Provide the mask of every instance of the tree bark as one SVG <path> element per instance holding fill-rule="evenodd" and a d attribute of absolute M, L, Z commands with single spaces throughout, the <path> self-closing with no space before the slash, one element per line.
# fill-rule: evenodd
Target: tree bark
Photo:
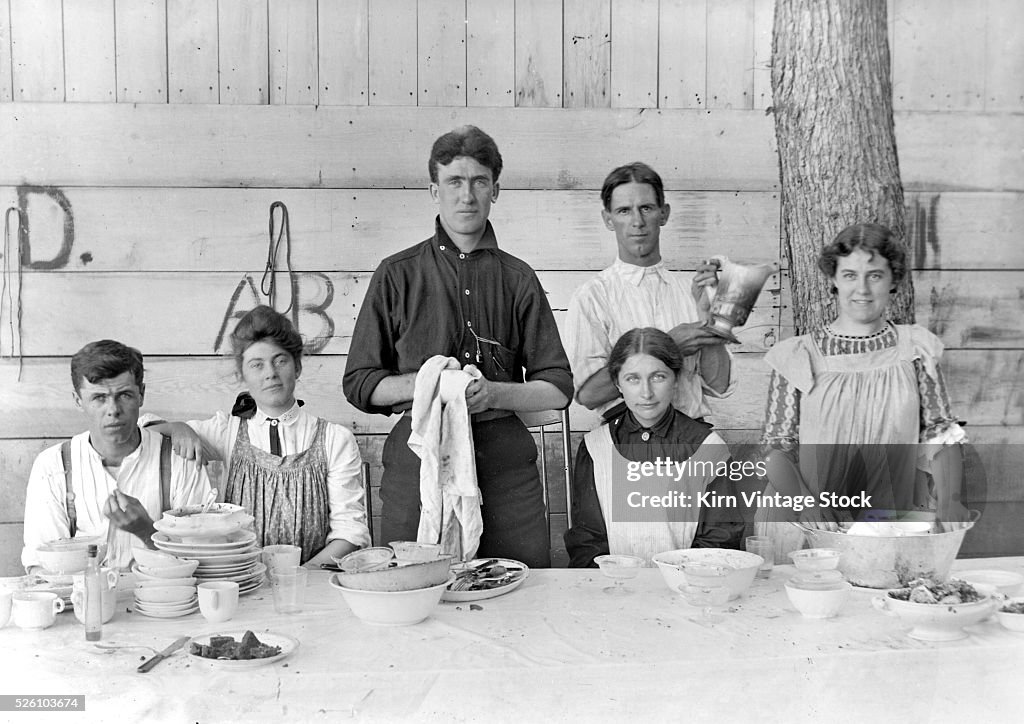
<path fill-rule="evenodd" d="M 837 313 L 830 281 L 816 268 L 819 253 L 842 229 L 854 223 L 875 222 L 891 228 L 906 248 L 903 198 L 894 133 L 886 0 L 776 0 L 773 35 L 772 66 L 773 111 L 780 164 L 783 236 L 790 269 L 795 324 L 798 335 L 833 320 Z M 909 271 L 889 309 L 889 318 L 899 323 L 913 322 L 913 288 Z"/>

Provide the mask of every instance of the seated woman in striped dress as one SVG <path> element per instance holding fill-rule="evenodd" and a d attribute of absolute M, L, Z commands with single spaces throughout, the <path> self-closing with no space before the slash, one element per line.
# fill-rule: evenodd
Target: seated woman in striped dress
<path fill-rule="evenodd" d="M 174 450 L 185 457 L 224 461 L 227 471 L 224 500 L 242 506 L 255 517 L 254 525 L 259 545 L 290 544 L 302 547 L 301 562 L 311 568 L 370 544 L 361 476 L 361 458 L 354 435 L 344 426 L 321 419 L 305 411 L 295 397 L 295 387 L 302 370 L 303 341 L 287 317 L 266 306 L 259 306 L 242 317 L 230 337 L 238 374 L 249 390 L 240 395 L 231 413 L 217 412 L 211 419 L 183 422 L 142 421 L 174 439 Z"/>
<path fill-rule="evenodd" d="M 739 548 L 744 528 L 740 497 L 729 471 L 737 469 L 722 438 L 708 425 L 674 409 L 672 403 L 682 362 L 677 346 L 667 334 L 653 327 L 627 331 L 613 346 L 607 367 L 624 400 L 624 407 L 606 416 L 606 422 L 586 435 L 577 453 L 572 489 L 572 526 L 564 536 L 571 567 L 591 567 L 596 556 L 604 554 L 631 554 L 647 559 L 660 552 L 689 547 Z"/>

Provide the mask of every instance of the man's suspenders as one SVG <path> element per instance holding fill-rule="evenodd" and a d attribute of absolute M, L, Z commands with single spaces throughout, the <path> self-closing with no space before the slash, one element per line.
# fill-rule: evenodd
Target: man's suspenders
<path fill-rule="evenodd" d="M 74 538 L 77 532 L 77 513 L 72 483 L 72 470 L 70 450 L 70 441 L 64 441 L 61 446 L 60 453 L 65 475 L 65 500 L 69 524 L 69 537 Z M 171 440 L 167 437 L 162 437 L 160 453 L 160 480 L 161 512 L 171 510 L 170 495 Z"/>

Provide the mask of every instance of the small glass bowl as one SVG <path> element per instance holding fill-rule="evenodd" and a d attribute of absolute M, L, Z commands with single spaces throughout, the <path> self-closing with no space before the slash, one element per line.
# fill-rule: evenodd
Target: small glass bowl
<path fill-rule="evenodd" d="M 837 569 L 840 559 L 840 550 L 833 548 L 811 548 L 791 552 L 789 555 L 797 569 L 804 572 L 814 572 Z"/>

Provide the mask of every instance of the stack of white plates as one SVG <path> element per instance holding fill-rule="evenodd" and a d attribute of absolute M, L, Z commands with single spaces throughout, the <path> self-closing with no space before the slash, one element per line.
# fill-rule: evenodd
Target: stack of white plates
<path fill-rule="evenodd" d="M 198 609 L 196 590 L 196 579 L 193 574 L 198 565 L 198 561 L 179 558 L 148 550 L 137 550 L 135 554 L 136 560 L 131 569 L 135 575 L 136 585 L 134 593 L 134 611 L 153 618 L 174 618 L 192 613 Z"/>
<path fill-rule="evenodd" d="M 134 611 L 148 617 L 157 618 L 176 618 L 190 614 L 198 610 L 198 604 L 195 585 L 145 586 L 140 585 L 135 590 Z"/>
<path fill-rule="evenodd" d="M 240 530 L 225 536 L 216 536 L 207 541 L 199 540 L 193 537 L 185 541 L 163 532 L 155 533 L 152 539 L 157 548 L 178 557 L 197 560 L 199 564 L 193 575 L 199 582 L 224 580 L 238 583 L 240 595 L 256 590 L 263 583 L 266 566 L 260 562 L 260 549 L 256 547 L 256 534 L 250 530 Z"/>

